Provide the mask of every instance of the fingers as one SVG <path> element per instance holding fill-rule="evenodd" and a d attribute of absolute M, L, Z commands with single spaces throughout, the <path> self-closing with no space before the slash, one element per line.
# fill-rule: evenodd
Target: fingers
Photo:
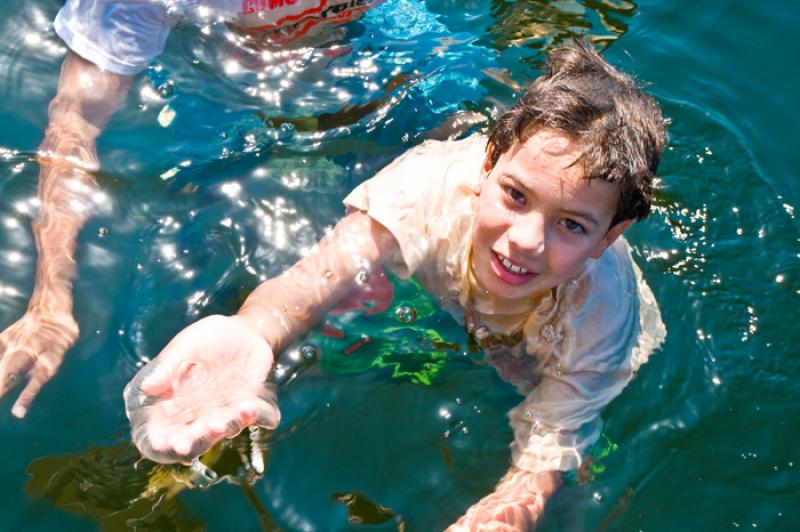
<path fill-rule="evenodd" d="M 242 377 L 249 375 L 266 377 L 273 363 L 273 357 L 269 345 L 260 337 L 255 329 L 240 319 L 216 315 L 211 315 L 189 326 L 176 335 L 155 359 L 139 372 L 145 375 L 141 382 L 141 390 L 148 396 L 162 396 L 182 386 L 183 382 L 191 382 L 193 386 L 212 376 L 204 369 L 237 369 Z"/>
<path fill-rule="evenodd" d="M 29 381 L 19 396 L 12 408 L 11 413 L 13 416 L 21 419 L 25 417 L 31 404 L 41 389 L 44 384 L 48 379 L 35 376 L 33 376 Z"/>
<path fill-rule="evenodd" d="M 0 363 L 0 398 L 18 384 L 23 376 L 27 375 L 38 359 L 35 354 L 27 350 L 16 349 L 10 352 L 5 353 Z"/>
<path fill-rule="evenodd" d="M 11 411 L 12 415 L 18 418 L 23 418 L 27 413 L 31 404 L 34 400 L 43 386 L 58 370 L 58 363 L 54 364 L 46 358 L 41 357 L 35 360 L 33 368 L 30 372 L 30 379 L 20 394 Z"/>
<path fill-rule="evenodd" d="M 173 338 L 155 359 L 148 363 L 138 374 L 142 376 L 140 388 L 146 395 L 157 396 L 168 394 L 173 390 L 173 385 L 176 376 L 180 376 L 185 370 L 202 357 L 200 353 L 214 340 L 214 329 L 208 328 L 208 323 L 217 323 L 212 318 L 221 318 L 217 316 L 211 316 L 190 325 Z"/>
<path fill-rule="evenodd" d="M 19 380 L 19 375 L 15 373 L 3 371 L 0 377 L 0 397 L 4 396 L 9 390 L 18 384 Z"/>
<path fill-rule="evenodd" d="M 186 463 L 208 451 L 217 442 L 227 437 L 232 437 L 242 430 L 238 420 L 231 420 L 229 415 L 200 421 L 187 425 L 154 427 L 141 442 L 137 440 L 136 444 L 143 456 L 153 461 L 161 463 Z"/>
<path fill-rule="evenodd" d="M 29 377 L 29 380 L 12 408 L 12 415 L 21 419 L 26 415 L 31 404 L 43 386 L 58 370 L 65 352 L 72 344 L 77 334 L 77 327 L 70 314 L 54 316 L 50 315 L 43 316 L 27 314 L 0 334 L 0 398 L 12 388 L 19 384 L 23 377 Z"/>
<path fill-rule="evenodd" d="M 254 422 L 247 425 L 253 424 L 273 431 L 280 424 L 281 416 L 279 408 L 274 402 L 260 401 L 257 407 L 256 414 L 254 418 Z"/>
<path fill-rule="evenodd" d="M 276 404 L 257 398 L 248 398 L 208 411 L 189 423 L 179 422 L 169 413 L 173 408 L 170 400 L 163 401 L 158 407 L 158 412 L 153 412 L 150 418 L 145 420 L 142 426 L 133 428 L 134 440 L 142 455 L 151 460 L 162 463 L 187 462 L 205 453 L 219 441 L 235 436 L 248 426 L 256 425 L 274 430 L 280 422 L 280 413 Z"/>
<path fill-rule="evenodd" d="M 176 364 L 163 359 L 157 358 L 148 363 L 145 367 L 140 370 L 141 377 L 137 376 L 136 381 L 138 381 L 141 392 L 149 396 L 161 396 L 168 395 L 172 390 L 173 374 L 173 370 Z"/>

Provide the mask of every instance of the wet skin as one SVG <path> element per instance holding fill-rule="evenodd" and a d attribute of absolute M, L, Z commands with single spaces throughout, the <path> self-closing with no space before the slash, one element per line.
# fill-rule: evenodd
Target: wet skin
<path fill-rule="evenodd" d="M 571 166 L 579 153 L 580 147 L 564 135 L 552 130 L 545 129 L 536 132 L 523 142 L 516 141 L 492 168 L 490 149 L 483 164 L 483 169 L 487 176 L 480 188 L 473 235 L 473 269 L 478 280 L 489 293 L 502 299 L 516 299 L 530 296 L 557 286 L 575 276 L 589 258 L 598 258 L 624 231 L 632 221 L 623 221 L 611 227 L 619 196 L 617 185 L 605 181 L 584 179 L 580 165 Z"/>

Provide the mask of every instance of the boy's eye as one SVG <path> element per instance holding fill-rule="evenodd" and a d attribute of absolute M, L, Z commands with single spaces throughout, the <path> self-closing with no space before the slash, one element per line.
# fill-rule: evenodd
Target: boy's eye
<path fill-rule="evenodd" d="M 585 228 L 580 224 L 570 219 L 563 219 L 560 223 L 565 229 L 571 233 L 578 234 L 585 233 Z"/>
<path fill-rule="evenodd" d="M 512 187 L 504 187 L 504 191 L 509 198 L 516 203 L 524 205 L 526 201 L 524 194 L 518 190 Z"/>

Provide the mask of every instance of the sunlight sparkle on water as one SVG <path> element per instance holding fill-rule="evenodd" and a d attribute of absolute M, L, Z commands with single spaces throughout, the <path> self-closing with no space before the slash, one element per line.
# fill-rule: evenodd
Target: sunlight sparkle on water
<path fill-rule="evenodd" d="M 140 99 L 144 102 L 152 103 L 161 101 L 162 99 L 161 95 L 149 84 L 143 84 L 140 89 L 139 92 Z"/>
<path fill-rule="evenodd" d="M 224 72 L 228 75 L 234 75 L 242 72 L 241 64 L 234 60 L 226 60 L 223 65 Z"/>
<path fill-rule="evenodd" d="M 21 214 L 27 215 L 31 215 L 33 210 L 37 210 L 40 205 L 40 201 L 37 197 L 33 197 L 28 199 L 29 200 L 14 202 L 14 209 Z"/>
<path fill-rule="evenodd" d="M 18 263 L 22 261 L 23 260 L 23 256 L 18 252 L 15 251 L 11 251 L 7 253 L 7 258 L 9 262 L 14 263 Z"/>
<path fill-rule="evenodd" d="M 204 291 L 195 291 L 188 299 L 187 297 L 187 302 L 191 305 L 196 305 L 202 301 L 205 297 L 205 295 L 206 295 Z"/>
<path fill-rule="evenodd" d="M 28 32 L 24 37 L 24 41 L 26 45 L 33 46 L 38 45 L 43 40 L 40 34 L 33 32 Z"/>
<path fill-rule="evenodd" d="M 175 244 L 163 244 L 160 248 L 160 252 L 162 256 L 166 260 L 173 260 L 177 258 L 177 253 Z"/>
<path fill-rule="evenodd" d="M 220 189 L 222 193 L 230 198 L 234 199 L 238 197 L 241 191 L 241 185 L 236 182 L 229 182 L 221 185 Z"/>
<path fill-rule="evenodd" d="M 108 195 L 101 191 L 94 191 L 91 196 L 92 201 L 97 205 L 105 205 L 109 203 L 109 199 Z"/>
<path fill-rule="evenodd" d="M 13 286 L 0 284 L 0 294 L 13 297 L 20 296 L 20 292 L 16 290 Z"/>
<path fill-rule="evenodd" d="M 299 176 L 296 172 L 292 172 L 287 175 L 283 175 L 281 178 L 281 183 L 286 187 L 293 190 L 300 188 L 308 184 L 308 179 L 304 177 Z"/>

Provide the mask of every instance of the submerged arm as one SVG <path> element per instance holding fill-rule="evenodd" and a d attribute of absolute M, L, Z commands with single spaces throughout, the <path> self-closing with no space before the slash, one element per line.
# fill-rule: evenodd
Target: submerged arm
<path fill-rule="evenodd" d="M 396 241 L 389 231 L 365 213 L 355 210 L 339 222 L 332 233 L 321 240 L 316 248 L 281 275 L 265 282 L 252 292 L 237 314 L 257 329 L 274 351 L 278 352 L 290 342 L 318 322 L 324 312 L 343 297 L 352 287 L 354 283 L 363 282 L 384 263 L 397 247 Z"/>
<path fill-rule="evenodd" d="M 547 500 L 561 484 L 561 474 L 556 471 L 533 473 L 512 466 L 497 485 L 494 491 L 473 505 L 455 524 L 448 528 L 449 532 L 471 531 L 476 530 L 509 531 L 532 530 L 538 526 Z"/>
<path fill-rule="evenodd" d="M 252 292 L 235 316 L 209 316 L 191 325 L 179 333 L 156 358 L 145 366 L 126 387 L 125 398 L 134 442 L 145 457 L 158 462 L 187 462 L 211 448 L 216 442 L 234 435 L 251 424 L 274 429 L 280 420 L 273 385 L 267 381 L 273 364 L 273 352 L 278 352 L 296 337 L 304 333 L 319 320 L 323 312 L 344 296 L 353 285 L 371 274 L 394 252 L 398 244 L 387 229 L 362 212 L 356 211 L 347 215 L 312 251 L 281 275 L 264 282 Z"/>
<path fill-rule="evenodd" d="M 90 214 L 93 194 L 97 192 L 97 184 L 91 172 L 97 169 L 96 140 L 113 114 L 127 95 L 132 77 L 102 71 L 93 64 L 70 52 L 63 63 L 56 97 L 51 102 L 48 109 L 48 126 L 39 151 L 40 172 L 38 192 L 41 205 L 38 217 L 33 223 L 33 232 L 37 248 L 37 265 L 33 291 L 26 313 L 0 335 L 0 397 L 27 375 L 28 382 L 12 409 L 13 416 L 23 417 L 42 386 L 57 372 L 65 352 L 78 338 L 78 327 L 72 315 L 72 282 L 76 269 L 74 254 L 77 234 Z"/>

